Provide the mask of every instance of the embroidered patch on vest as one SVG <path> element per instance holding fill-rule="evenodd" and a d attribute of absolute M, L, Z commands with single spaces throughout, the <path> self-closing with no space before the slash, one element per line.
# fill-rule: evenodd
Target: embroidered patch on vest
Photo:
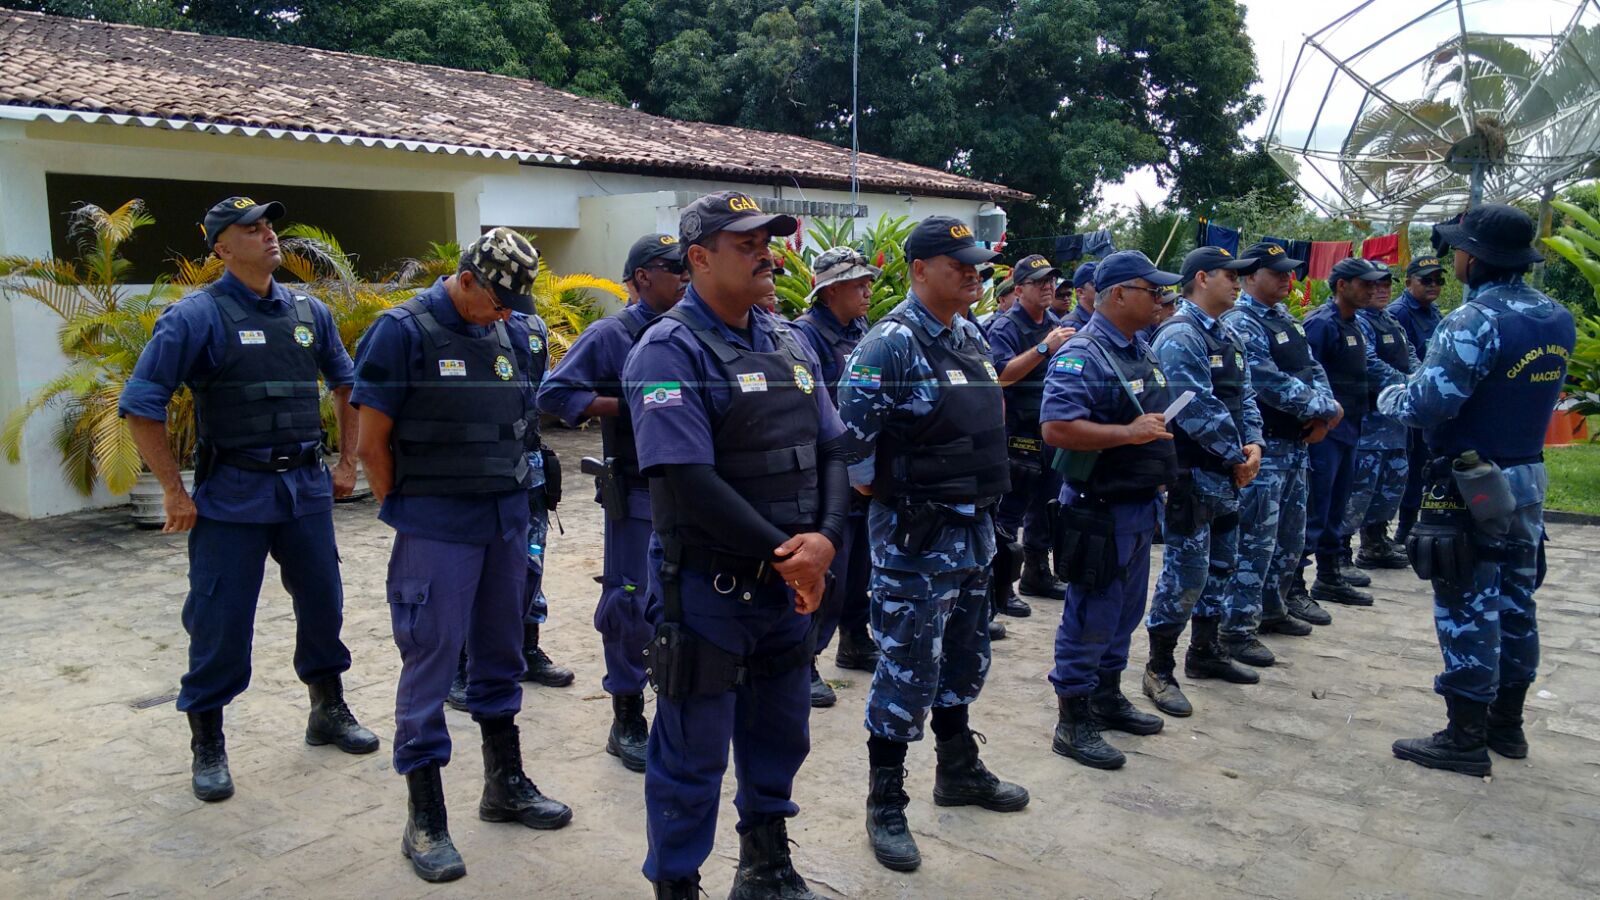
<path fill-rule="evenodd" d="M 296 325 L 293 334 L 296 343 L 303 347 L 311 347 L 314 341 L 314 335 L 310 328 L 304 325 Z"/>
<path fill-rule="evenodd" d="M 501 380 L 506 381 L 510 380 L 514 373 L 513 367 L 508 359 L 505 356 L 501 355 L 496 357 L 494 365 L 494 370 L 496 374 Z"/>
<path fill-rule="evenodd" d="M 815 386 L 815 382 L 810 372 L 805 366 L 796 364 L 793 369 L 795 384 L 805 393 L 810 395 L 813 391 Z"/>

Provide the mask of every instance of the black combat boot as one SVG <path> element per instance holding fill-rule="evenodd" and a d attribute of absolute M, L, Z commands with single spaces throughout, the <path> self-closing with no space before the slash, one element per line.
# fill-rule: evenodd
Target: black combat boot
<path fill-rule="evenodd" d="M 1310 622 L 1301 619 L 1291 614 L 1287 614 L 1275 619 L 1263 619 L 1257 629 L 1257 634 L 1274 634 L 1290 636 L 1307 636 L 1312 634 L 1313 628 Z"/>
<path fill-rule="evenodd" d="M 508 718 L 495 720 L 482 720 L 485 785 L 479 808 L 479 819 L 491 822 L 518 822 L 533 829 L 548 830 L 561 828 L 571 822 L 572 812 L 568 806 L 542 794 L 534 783 L 524 774 L 517 726 Z"/>
<path fill-rule="evenodd" d="M 1221 643 L 1218 634 L 1218 619 L 1196 616 L 1191 619 L 1191 640 L 1185 656 L 1185 675 L 1192 679 L 1219 679 L 1237 684 L 1254 684 L 1259 682 L 1259 674 L 1235 662 Z"/>
<path fill-rule="evenodd" d="M 838 698 L 833 689 L 820 675 L 814 659 L 811 669 L 810 694 L 810 704 L 812 708 L 825 708 L 834 706 Z"/>
<path fill-rule="evenodd" d="M 439 765 L 431 764 L 409 772 L 405 775 L 408 791 L 408 817 L 402 841 L 402 853 L 410 860 L 417 875 L 425 881 L 440 882 L 455 880 L 467 874 L 465 865 L 448 832 L 446 808 Z"/>
<path fill-rule="evenodd" d="M 978 742 L 982 735 L 969 730 L 964 734 L 944 740 L 935 740 L 936 760 L 935 784 L 933 794 L 936 805 L 943 806 L 977 805 L 992 811 L 1003 812 L 1018 811 L 1027 806 L 1030 798 L 1026 788 L 1002 781 L 988 770 L 979 757 Z"/>
<path fill-rule="evenodd" d="M 540 628 L 539 624 L 525 624 L 523 653 L 526 669 L 520 680 L 528 682 L 533 682 L 550 687 L 567 687 L 575 681 L 575 674 L 569 669 L 556 665 L 540 646 L 539 642 Z"/>
<path fill-rule="evenodd" d="M 308 685 L 311 707 L 305 739 L 308 745 L 318 746 L 332 743 L 344 752 L 357 755 L 375 752 L 380 744 L 378 737 L 359 723 L 350 711 L 343 697 L 342 681 L 338 674 Z"/>
<path fill-rule="evenodd" d="M 1222 647 L 1232 659 L 1253 667 L 1270 667 L 1276 663 L 1275 655 L 1253 635 L 1221 638 Z M 1301 623 L 1309 633 L 1311 626 Z"/>
<path fill-rule="evenodd" d="M 1181 626 L 1166 625 L 1147 628 L 1150 646 L 1150 651 L 1142 682 L 1142 691 L 1163 714 L 1178 717 L 1187 717 L 1193 713 L 1192 706 L 1185 696 L 1174 676 L 1175 663 L 1174 654 Z"/>
<path fill-rule="evenodd" d="M 192 773 L 192 789 L 198 799 L 209 802 L 226 800 L 234 794 L 234 787 L 228 765 L 223 728 L 223 710 L 219 708 L 202 712 L 187 712 L 187 718 L 191 729 Z"/>
<path fill-rule="evenodd" d="M 1356 567 L 1363 569 L 1402 569 L 1409 568 L 1409 561 L 1402 548 L 1398 549 L 1388 540 L 1386 523 L 1363 526 L 1361 530 L 1361 547 L 1355 558 Z"/>
<path fill-rule="evenodd" d="M 1408 760 L 1428 768 L 1441 769 L 1474 776 L 1490 775 L 1492 766 L 1486 743 L 1488 704 L 1468 700 L 1455 695 L 1446 694 L 1448 726 L 1430 737 L 1397 740 L 1391 749 L 1397 758 Z"/>
<path fill-rule="evenodd" d="M 691 877 L 664 882 L 652 882 L 655 900 L 698 900 L 700 893 L 700 880 L 698 873 Z"/>
<path fill-rule="evenodd" d="M 1098 683 L 1090 696 L 1090 709 L 1099 727 L 1106 730 L 1116 730 L 1131 734 L 1145 736 L 1159 733 L 1164 726 L 1164 720 L 1157 716 L 1145 713 L 1134 707 L 1120 689 L 1121 671 L 1113 673 L 1100 672 Z"/>
<path fill-rule="evenodd" d="M 1285 604 L 1289 616 L 1315 626 L 1325 626 L 1333 624 L 1331 615 L 1310 597 L 1304 578 L 1304 568 L 1297 568 L 1285 595 Z"/>
<path fill-rule="evenodd" d="M 1125 754 L 1104 741 L 1088 696 L 1067 697 L 1058 695 L 1059 718 L 1053 737 L 1052 748 L 1055 753 L 1071 758 L 1089 767 L 1105 770 L 1120 769 L 1126 762 Z"/>
<path fill-rule="evenodd" d="M 617 757 L 628 770 L 635 772 L 645 772 L 648 735 L 648 727 L 644 714 L 644 698 L 642 694 L 617 694 L 612 697 L 614 719 L 607 739 L 606 752 Z"/>
<path fill-rule="evenodd" d="M 1008 636 L 1007 629 L 1004 623 L 995 618 L 989 621 L 987 626 L 988 634 L 991 642 L 1006 639 Z"/>
<path fill-rule="evenodd" d="M 1026 594 L 1058 601 L 1065 600 L 1067 585 L 1056 578 L 1050 564 L 1049 554 L 1048 550 L 1025 550 L 1023 571 L 1018 586 L 1020 592 Z"/>
<path fill-rule="evenodd" d="M 1367 587 L 1371 585 L 1371 578 L 1354 565 L 1354 555 L 1352 547 L 1352 538 L 1348 536 L 1341 541 L 1341 548 L 1337 561 L 1337 573 L 1348 584 L 1354 587 Z M 1321 571 L 1319 560 L 1319 579 Z"/>
<path fill-rule="evenodd" d="M 1503 684 L 1499 685 L 1495 700 L 1489 704 L 1487 715 L 1486 743 L 1489 749 L 1506 758 L 1521 759 L 1528 757 L 1529 748 L 1523 729 L 1523 707 L 1529 683 Z"/>
<path fill-rule="evenodd" d="M 1011 584 L 1001 584 L 997 583 L 992 585 L 995 608 L 998 613 L 1019 618 L 1024 618 L 1031 615 L 1031 606 L 1018 595 Z"/>
<path fill-rule="evenodd" d="M 1397 528 L 1392 542 L 1401 554 L 1406 554 L 1406 540 L 1417 521 L 1420 513 L 1419 509 L 1401 507 L 1399 511 Z"/>
<path fill-rule="evenodd" d="M 870 634 L 868 626 L 864 623 L 856 627 L 847 629 L 841 628 L 838 633 L 838 648 L 836 652 L 835 663 L 839 668 L 870 672 L 875 671 L 879 656 L 879 652 Z"/>
<path fill-rule="evenodd" d="M 880 766 L 871 769 L 869 775 L 869 792 L 866 802 L 866 829 L 876 860 L 885 867 L 895 871 L 913 871 L 920 866 L 920 854 L 906 818 L 905 811 L 909 803 L 909 797 L 904 788 L 905 769 L 900 766 Z"/>
<path fill-rule="evenodd" d="M 1326 569 L 1319 563 L 1317 576 L 1311 587 L 1309 595 L 1312 600 L 1323 602 L 1329 602 L 1352 606 L 1372 606 L 1374 601 L 1371 594 L 1359 590 L 1350 582 L 1345 579 L 1341 571 L 1331 565 Z"/>
<path fill-rule="evenodd" d="M 785 820 L 780 817 L 755 826 L 748 832 L 740 835 L 740 859 L 728 900 L 815 900 L 816 895 L 792 866 Z"/>
<path fill-rule="evenodd" d="M 468 683 L 467 668 L 467 657 L 464 647 L 459 656 L 458 667 L 447 694 L 446 702 L 449 707 L 464 712 L 468 711 L 467 704 L 467 687 Z"/>

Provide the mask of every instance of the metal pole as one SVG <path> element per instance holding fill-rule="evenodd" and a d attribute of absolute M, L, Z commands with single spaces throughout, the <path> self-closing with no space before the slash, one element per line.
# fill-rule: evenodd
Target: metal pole
<path fill-rule="evenodd" d="M 1471 177 L 1468 209 L 1474 209 L 1482 203 L 1483 195 L 1483 184 L 1487 164 L 1484 160 L 1474 161 Z"/>
<path fill-rule="evenodd" d="M 855 208 L 858 204 L 858 161 L 859 149 L 858 126 L 859 111 L 858 100 L 858 75 L 860 16 L 860 0 L 856 0 L 854 7 L 854 29 L 852 63 L 852 105 L 851 128 L 851 177 L 852 233 L 854 229 Z"/>

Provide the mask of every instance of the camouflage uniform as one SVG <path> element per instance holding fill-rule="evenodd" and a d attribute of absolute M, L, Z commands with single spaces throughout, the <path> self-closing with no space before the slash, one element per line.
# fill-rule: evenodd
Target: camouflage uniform
<path fill-rule="evenodd" d="M 1409 464 L 1408 453 L 1409 431 L 1403 423 L 1375 411 L 1364 416 L 1357 454 L 1355 476 L 1341 527 L 1341 535 L 1347 537 L 1358 532 L 1362 527 L 1386 523 L 1395 516 L 1405 489 Z M 1356 322 L 1366 340 L 1369 382 L 1387 385 L 1401 381 L 1420 364 L 1401 326 L 1386 309 L 1362 309 L 1357 312 Z M 1398 370 L 1380 357 L 1386 339 L 1405 343 L 1410 368 Z"/>

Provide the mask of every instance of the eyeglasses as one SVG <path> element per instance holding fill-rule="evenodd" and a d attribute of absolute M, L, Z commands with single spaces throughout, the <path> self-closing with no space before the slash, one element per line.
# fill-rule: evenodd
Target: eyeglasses
<path fill-rule="evenodd" d="M 500 303 L 497 293 L 489 281 L 475 268 L 468 267 L 464 270 L 474 275 L 475 283 L 488 297 L 495 312 L 499 313 L 512 311 L 509 307 Z"/>
<path fill-rule="evenodd" d="M 639 267 L 648 271 L 664 271 L 674 275 L 682 275 L 686 270 L 686 266 L 681 262 L 666 261 L 658 265 L 654 263 Z"/>

